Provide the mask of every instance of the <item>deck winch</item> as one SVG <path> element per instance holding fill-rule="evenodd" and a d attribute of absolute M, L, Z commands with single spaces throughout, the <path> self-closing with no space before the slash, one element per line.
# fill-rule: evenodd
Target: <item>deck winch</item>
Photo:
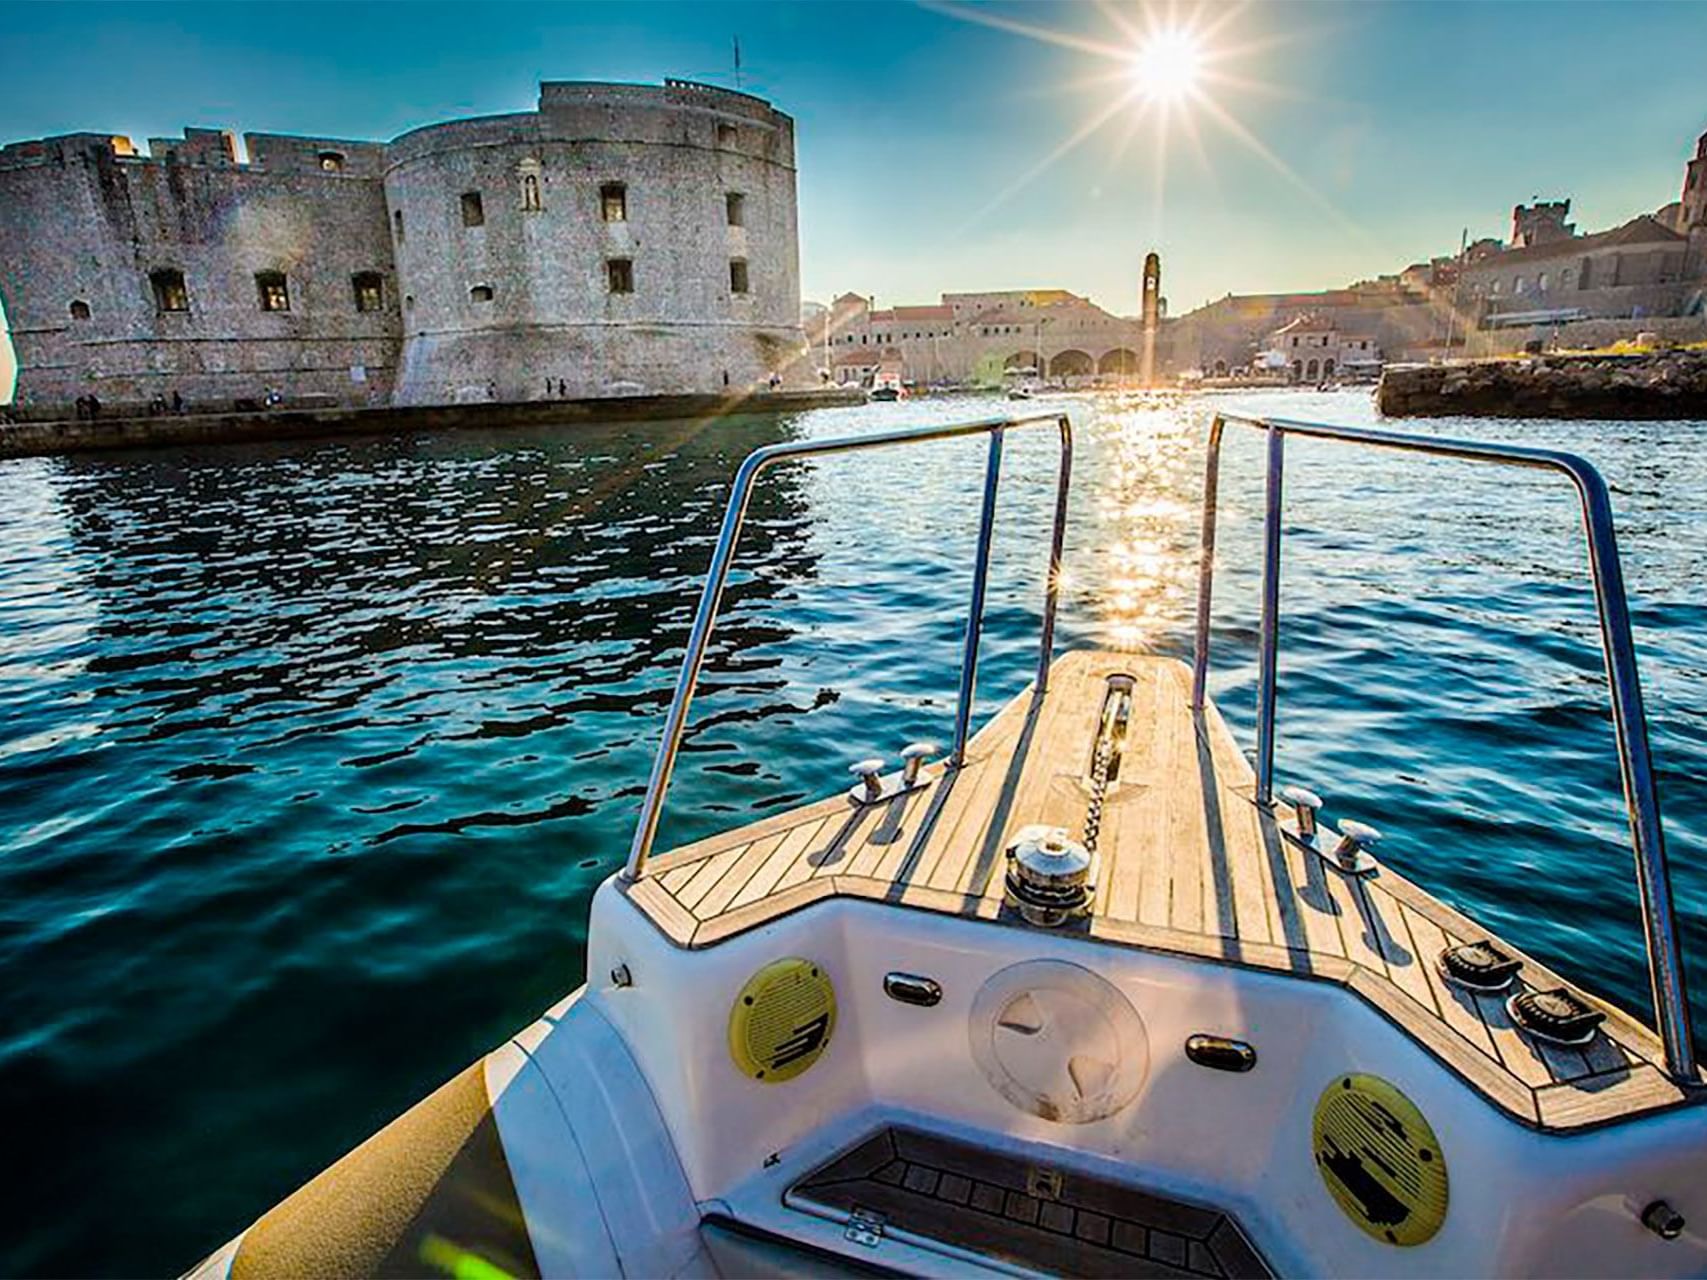
<path fill-rule="evenodd" d="M 1084 845 L 1071 839 L 1062 827 L 1030 826 L 1021 829 L 1006 854 L 1008 859 L 1004 903 L 1032 925 L 1052 928 L 1089 914 L 1093 892 L 1094 855 Z"/>

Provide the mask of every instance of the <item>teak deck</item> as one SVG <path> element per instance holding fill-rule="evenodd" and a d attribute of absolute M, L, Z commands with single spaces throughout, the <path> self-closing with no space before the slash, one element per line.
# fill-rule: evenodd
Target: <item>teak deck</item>
<path fill-rule="evenodd" d="M 842 794 L 661 855 L 626 893 L 677 946 L 702 948 L 831 895 L 855 896 L 964 917 L 1003 921 L 1004 850 L 1018 828 L 1042 822 L 1081 836 L 1091 784 L 1092 758 L 1108 675 L 1123 673 L 1136 678 L 1119 780 L 1109 783 L 1101 828 L 1095 906 L 1088 933 L 1094 939 L 1334 982 L 1350 988 L 1497 1105 L 1528 1125 L 1555 1131 L 1597 1125 L 1686 1100 L 1686 1093 L 1663 1074 L 1656 1035 L 1623 1012 L 1579 991 L 1608 1016 L 1591 1045 L 1573 1050 L 1544 1044 L 1513 1026 L 1501 996 L 1475 996 L 1441 979 L 1435 960 L 1448 945 L 1494 936 L 1384 866 L 1371 878 L 1349 877 L 1282 836 L 1291 819 L 1271 815 L 1253 802 L 1254 776 L 1217 710 L 1189 708 L 1189 670 L 1175 659 L 1080 650 L 1057 659 L 1041 701 L 1028 688 L 974 737 L 960 771 L 929 767 L 930 786 L 877 807 L 855 809 Z M 1526 956 L 1522 981 L 1539 990 L 1568 984 Z"/>

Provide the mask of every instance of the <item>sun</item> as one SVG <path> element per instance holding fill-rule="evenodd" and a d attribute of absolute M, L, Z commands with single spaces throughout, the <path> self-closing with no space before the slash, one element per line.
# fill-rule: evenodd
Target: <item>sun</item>
<path fill-rule="evenodd" d="M 1145 99 L 1159 103 L 1177 102 L 1194 95 L 1198 88 L 1204 60 L 1203 49 L 1197 37 L 1191 31 L 1177 29 L 1156 31 L 1134 52 L 1129 65 L 1134 89 Z"/>

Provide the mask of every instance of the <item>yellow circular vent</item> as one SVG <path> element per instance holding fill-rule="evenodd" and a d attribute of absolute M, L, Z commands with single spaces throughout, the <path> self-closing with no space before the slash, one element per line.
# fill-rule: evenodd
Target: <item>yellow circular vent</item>
<path fill-rule="evenodd" d="M 744 1074 L 768 1084 L 789 1080 L 808 1070 L 824 1052 L 834 1028 L 836 1011 L 833 985 L 817 963 L 797 957 L 777 960 L 759 970 L 745 984 L 732 1007 L 729 1024 L 729 1045 L 734 1062 Z"/>
<path fill-rule="evenodd" d="M 1349 1218 L 1370 1236 L 1394 1245 L 1411 1246 L 1430 1240 L 1442 1225 L 1448 1206 L 1448 1178 L 1444 1159 L 1433 1130 L 1418 1108 L 1391 1083 L 1369 1074 L 1349 1074 L 1336 1079 L 1319 1098 L 1314 1114 L 1313 1148 L 1316 1164 L 1330 1194 Z"/>

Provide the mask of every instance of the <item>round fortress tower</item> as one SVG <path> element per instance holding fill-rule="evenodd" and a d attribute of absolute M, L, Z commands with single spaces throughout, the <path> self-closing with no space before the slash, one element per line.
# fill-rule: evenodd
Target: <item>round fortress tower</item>
<path fill-rule="evenodd" d="M 400 404 L 621 394 L 739 391 L 779 374 L 796 383 L 802 374 L 793 125 L 790 118 L 754 96 L 669 79 L 661 86 L 591 83 L 543 83 L 538 112 L 447 122 L 406 133 L 388 146 L 384 186 L 402 305 L 404 342 L 394 401 Z"/>

